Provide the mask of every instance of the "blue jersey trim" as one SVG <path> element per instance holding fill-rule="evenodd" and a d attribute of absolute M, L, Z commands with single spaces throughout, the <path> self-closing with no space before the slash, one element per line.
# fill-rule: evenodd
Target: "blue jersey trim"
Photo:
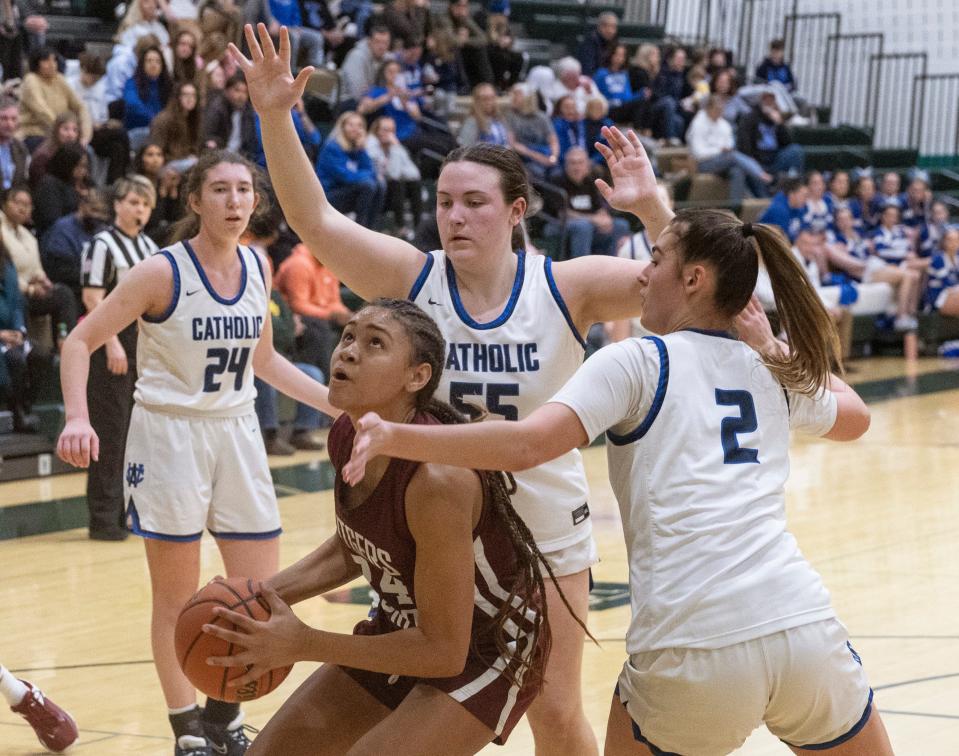
<path fill-rule="evenodd" d="M 206 290 L 215 301 L 221 304 L 228 305 L 236 304 L 244 294 L 247 282 L 247 265 L 244 257 L 237 247 L 237 254 L 241 263 L 241 284 L 238 293 L 231 299 L 227 299 L 220 296 L 215 290 L 210 283 L 201 264 L 188 240 L 183 240 L 183 244 L 189 255 L 197 271 Z"/>
<path fill-rule="evenodd" d="M 551 267 L 552 259 L 546 256 L 544 266 L 544 270 L 548 285 L 550 291 L 570 329 L 584 350 L 587 348 L 587 344 L 573 322 L 571 316 L 564 300 L 555 282 Z"/>
<path fill-rule="evenodd" d="M 525 274 L 525 263 L 526 253 L 520 249 L 517 253 L 517 268 L 512 290 L 510 297 L 502 313 L 493 320 L 486 323 L 480 323 L 474 320 L 464 308 L 460 299 L 454 271 L 451 263 L 447 258 L 446 273 L 454 309 L 462 322 L 471 328 L 479 330 L 489 330 L 501 326 L 508 320 L 516 306 L 523 285 Z"/>
<path fill-rule="evenodd" d="M 282 532 L 282 528 L 278 528 L 272 531 L 256 533 L 228 533 L 209 531 L 215 538 L 227 540 L 267 540 L 278 537 Z"/>
<path fill-rule="evenodd" d="M 648 336 L 643 338 L 652 341 L 656 346 L 659 353 L 661 365 L 658 384 L 654 398 L 647 415 L 639 426 L 629 433 L 622 435 L 615 434 L 611 431 L 607 431 L 606 435 L 609 441 L 615 445 L 622 446 L 638 441 L 646 434 L 661 410 L 665 397 L 669 376 L 669 357 L 665 344 L 661 338 L 654 336 Z"/>
<path fill-rule="evenodd" d="M 264 288 L 266 288 L 265 274 L 263 268 L 262 263 L 258 254 L 251 248 L 247 247 L 256 263 Z M 268 296 L 269 299 L 269 292 L 267 292 Z"/>
<path fill-rule="evenodd" d="M 872 711 L 872 705 L 874 692 L 870 688 L 869 697 L 864 712 L 856 724 L 846 733 L 830 741 L 825 743 L 805 745 L 795 745 L 786 743 L 791 747 L 803 750 L 817 751 L 832 749 L 854 738 L 865 726 L 869 721 Z"/>
<path fill-rule="evenodd" d="M 165 534 L 143 529 L 140 524 L 139 516 L 131 495 L 127 508 L 128 530 L 135 535 L 150 539 L 167 541 L 172 542 L 194 542 L 199 540 L 202 536 L 202 531 L 196 534 L 180 535 Z"/>
<path fill-rule="evenodd" d="M 738 339 L 728 331 L 722 330 L 701 329 L 695 328 L 687 328 L 682 330 L 696 333 L 704 335 L 717 337 L 737 341 Z"/>
<path fill-rule="evenodd" d="M 152 317 L 144 313 L 141 317 L 145 322 L 157 324 L 166 321 L 173 313 L 178 303 L 180 294 L 181 284 L 179 270 L 176 262 L 171 253 L 167 250 L 161 250 L 159 253 L 167 258 L 172 267 L 174 289 L 172 299 L 166 310 L 157 317 Z"/>
<path fill-rule="evenodd" d="M 410 301 L 414 301 L 421 291 L 434 265 L 435 259 L 433 253 L 425 253 L 427 258 L 411 289 L 407 298 Z"/>

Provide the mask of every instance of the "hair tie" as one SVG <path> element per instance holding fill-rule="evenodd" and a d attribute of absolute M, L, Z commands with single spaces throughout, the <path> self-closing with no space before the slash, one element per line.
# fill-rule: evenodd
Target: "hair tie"
<path fill-rule="evenodd" d="M 743 237 L 748 238 L 754 235 L 754 231 L 753 227 L 751 223 L 744 223 L 741 227 Z"/>

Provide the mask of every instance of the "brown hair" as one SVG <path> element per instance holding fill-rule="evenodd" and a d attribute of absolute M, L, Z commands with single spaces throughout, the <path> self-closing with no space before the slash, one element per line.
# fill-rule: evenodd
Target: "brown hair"
<path fill-rule="evenodd" d="M 129 174 L 125 176 L 118 178 L 111 187 L 112 198 L 115 203 L 121 201 L 131 192 L 137 195 L 147 202 L 151 209 L 156 207 L 156 190 L 151 180 L 145 176 L 137 174 Z"/>
<path fill-rule="evenodd" d="M 500 187 L 507 205 L 511 205 L 517 198 L 523 198 L 527 204 L 524 218 L 535 213 L 534 206 L 539 206 L 539 198 L 531 186 L 522 160 L 515 151 L 503 146 L 486 143 L 478 143 L 470 146 L 456 148 L 448 154 L 443 162 L 441 169 L 450 163 L 461 162 L 471 162 L 487 166 L 496 170 L 500 177 Z M 523 221 L 512 228 L 511 243 L 514 250 L 523 248 L 527 245 Z"/>
<path fill-rule="evenodd" d="M 269 213 L 269 204 L 266 187 L 266 181 L 261 171 L 248 159 L 232 151 L 222 149 L 208 151 L 203 154 L 187 175 L 182 194 L 186 201 L 186 215 L 173 226 L 170 232 L 169 243 L 172 244 L 197 235 L 201 225 L 201 218 L 190 206 L 188 200 L 191 196 L 199 197 L 203 184 L 209 171 L 221 164 L 234 164 L 246 166 L 252 177 L 254 190 L 260 201 L 254 213 Z"/>
<path fill-rule="evenodd" d="M 760 257 L 769 275 L 780 319 L 790 345 L 788 356 L 763 356 L 766 365 L 784 387 L 808 395 L 813 395 L 827 386 L 833 363 L 841 366 L 838 336 L 833 321 L 780 230 L 768 224 L 744 224 L 727 212 L 713 209 L 686 209 L 678 212 L 668 228 L 676 235 L 681 264 L 703 262 L 711 266 L 716 274 L 715 306 L 722 315 L 732 318 L 746 306 L 755 288 Z"/>
<path fill-rule="evenodd" d="M 585 630 L 585 625 L 571 608 L 526 524 L 512 506 L 511 496 L 516 490 L 515 481 L 510 473 L 475 470 L 482 483 L 484 495 L 484 508 L 489 507 L 494 520 L 505 527 L 515 550 L 517 573 L 509 594 L 499 606 L 496 615 L 489 620 L 495 641 L 497 655 L 510 660 L 502 672 L 512 684 L 537 690 L 542 686 L 544 667 L 551 643 L 542 566 L 556 588 L 568 611 Z M 433 396 L 441 378 L 446 356 L 446 342 L 432 318 L 409 300 L 378 299 L 365 306 L 382 309 L 403 326 L 411 342 L 411 364 L 430 364 L 432 372 L 430 379 L 415 396 L 416 411 L 428 413 L 444 424 L 463 424 L 470 420 Z M 511 639 L 504 631 L 506 625 L 512 622 L 521 628 L 529 626 L 529 610 L 539 611 L 529 643 L 523 647 L 510 647 Z M 472 650 L 491 665 L 496 660 L 487 658 L 488 651 L 472 646 Z"/>

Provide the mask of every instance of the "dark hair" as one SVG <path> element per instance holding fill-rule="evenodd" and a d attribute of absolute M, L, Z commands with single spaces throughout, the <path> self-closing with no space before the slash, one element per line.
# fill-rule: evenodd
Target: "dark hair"
<path fill-rule="evenodd" d="M 224 90 L 240 84 L 248 87 L 245 76 L 241 70 L 238 70 L 224 82 Z"/>
<path fill-rule="evenodd" d="M 524 217 L 534 214 L 533 205 L 539 203 L 539 198 L 531 186 L 522 160 L 515 151 L 503 146 L 486 143 L 478 143 L 470 146 L 457 148 L 448 153 L 442 164 L 441 169 L 450 163 L 461 162 L 471 162 L 487 166 L 496 170 L 500 177 L 500 187 L 506 203 L 510 205 L 518 198 L 523 198 L 526 202 L 526 212 Z M 514 250 L 524 248 L 527 243 L 522 221 L 514 227 L 510 242 Z"/>
<path fill-rule="evenodd" d="M 392 34 L 389 27 L 381 23 L 377 22 L 372 24 L 369 29 L 367 36 L 369 38 L 376 34 L 380 34 L 384 33 L 389 34 L 392 39 Z"/>
<path fill-rule="evenodd" d="M 138 149 L 135 155 L 133 166 L 134 172 L 146 176 L 151 176 L 144 170 L 143 163 L 143 158 L 147 150 L 152 147 L 158 148 L 162 154 L 163 152 L 162 145 L 155 141 L 151 140 Z M 166 163 L 164 155 L 164 165 Z"/>
<path fill-rule="evenodd" d="M 30 53 L 28 65 L 30 72 L 36 73 L 38 70 L 40 62 L 48 59 L 52 56 L 57 58 L 59 65 L 59 59 L 55 50 L 48 46 L 43 46 L 36 49 Z"/>
<path fill-rule="evenodd" d="M 72 185 L 73 181 L 72 173 L 75 168 L 86 156 L 86 150 L 77 143 L 71 143 L 59 146 L 50 158 L 47 167 L 47 173 L 59 179 L 67 184 Z"/>
<path fill-rule="evenodd" d="M 376 86 L 384 86 L 386 82 L 385 71 L 391 66 L 398 66 L 402 71 L 402 65 L 396 59 L 388 58 L 381 63 L 377 69 L 375 79 Z"/>
<path fill-rule="evenodd" d="M 193 40 L 193 53 L 185 59 L 180 58 L 174 54 L 173 77 L 174 81 L 179 82 L 187 82 L 195 84 L 198 76 L 198 69 L 196 61 L 197 52 L 199 47 L 199 38 L 197 32 L 189 28 L 182 28 L 176 33 L 173 44 L 174 53 L 181 37 L 185 35 L 191 36 Z"/>
<path fill-rule="evenodd" d="M 161 63 L 161 71 L 157 81 L 160 101 L 164 106 L 167 102 L 172 88 L 172 81 L 160 46 L 151 45 L 143 48 L 139 53 L 136 67 L 133 76 L 139 96 L 145 102 L 149 96 L 149 79 L 144 71 L 145 57 L 151 52 L 155 52 L 159 55 Z"/>
<path fill-rule="evenodd" d="M 192 195 L 199 196 L 203 184 L 209 171 L 222 163 L 244 165 L 250 171 L 253 182 L 254 191 L 260 199 L 259 204 L 254 212 L 269 212 L 268 195 L 265 186 L 265 179 L 259 168 L 248 159 L 232 151 L 221 149 L 207 151 L 202 155 L 186 176 L 186 181 L 181 193 L 185 203 L 186 215 L 172 227 L 169 238 L 170 244 L 195 236 L 200 231 L 201 219 L 189 205 L 189 199 Z"/>
<path fill-rule="evenodd" d="M 681 265 L 698 262 L 710 264 L 716 276 L 715 305 L 720 314 L 731 319 L 744 308 L 755 290 L 760 256 L 770 278 L 778 312 L 791 347 L 787 357 L 764 357 L 767 366 L 785 388 L 811 395 L 826 387 L 833 363 L 841 366 L 838 337 L 834 323 L 802 267 L 795 258 L 781 229 L 767 224 L 750 224 L 748 228 L 728 212 L 714 209 L 684 209 L 677 213 L 668 228 L 676 237 Z"/>
<path fill-rule="evenodd" d="M 538 690 L 543 684 L 543 670 L 551 642 L 546 601 L 545 584 L 541 567 L 545 568 L 567 609 L 577 622 L 586 629 L 569 604 L 526 524 L 512 506 L 511 496 L 516 490 L 515 480 L 508 472 L 475 470 L 483 486 L 484 504 L 496 521 L 505 527 L 515 552 L 517 567 L 517 576 L 490 623 L 495 642 L 497 655 L 511 660 L 502 672 L 513 684 Z M 430 379 L 416 394 L 415 405 L 417 411 L 429 414 L 444 424 L 463 424 L 470 420 L 433 396 L 442 374 L 446 356 L 446 342 L 433 319 L 409 300 L 377 299 L 362 309 L 372 307 L 387 311 L 391 317 L 403 326 L 411 342 L 411 364 L 430 364 L 432 372 Z M 529 625 L 528 613 L 531 609 L 540 611 L 540 618 L 534 625 L 532 639 L 526 648 L 510 648 L 510 639 L 503 631 L 508 622 L 523 628 Z M 473 651 L 483 659 L 488 655 L 489 650 L 472 646 Z M 534 654 L 523 653 L 533 648 Z"/>
<path fill-rule="evenodd" d="M 19 110 L 19 103 L 16 99 L 11 96 L 7 95 L 0 95 L 0 111 L 5 110 L 11 108 L 15 108 Z"/>
<path fill-rule="evenodd" d="M 563 118 L 562 113 L 563 105 L 568 101 L 573 101 L 575 104 L 575 98 L 571 95 L 562 95 L 554 104 L 553 108 L 554 118 Z"/>
<path fill-rule="evenodd" d="M 0 200 L 0 204 L 4 204 L 15 195 L 21 193 L 26 193 L 32 197 L 32 193 L 29 185 L 23 182 L 13 184 L 3 192 L 2 200 Z"/>
<path fill-rule="evenodd" d="M 805 186 L 804 181 L 798 177 L 787 177 L 780 183 L 780 189 L 784 194 L 788 195 Z"/>
<path fill-rule="evenodd" d="M 785 42 L 783 38 L 778 38 L 771 41 L 769 47 L 771 51 L 776 51 L 785 50 Z"/>
<path fill-rule="evenodd" d="M 189 155 L 200 151 L 201 128 L 201 111 L 199 87 L 193 80 L 183 80 L 175 84 L 171 95 L 162 111 L 154 120 L 154 124 L 166 122 L 163 132 L 167 135 L 168 144 L 172 144 L 182 147 L 187 147 L 186 151 Z M 196 97 L 196 103 L 192 111 L 187 111 L 181 106 L 180 95 L 185 87 L 193 87 Z M 178 157 L 175 151 L 172 156 Z"/>

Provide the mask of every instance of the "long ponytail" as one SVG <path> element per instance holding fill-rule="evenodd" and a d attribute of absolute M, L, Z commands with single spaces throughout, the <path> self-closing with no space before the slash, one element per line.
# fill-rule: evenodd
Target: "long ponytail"
<path fill-rule="evenodd" d="M 780 229 L 766 224 L 752 224 L 752 231 L 763 263 L 769 275 L 778 313 L 790 347 L 788 355 L 778 356 L 764 356 L 764 361 L 783 386 L 802 394 L 813 395 L 827 386 L 833 365 L 842 366 L 838 333 L 833 320 L 799 262 L 795 259 Z"/>

